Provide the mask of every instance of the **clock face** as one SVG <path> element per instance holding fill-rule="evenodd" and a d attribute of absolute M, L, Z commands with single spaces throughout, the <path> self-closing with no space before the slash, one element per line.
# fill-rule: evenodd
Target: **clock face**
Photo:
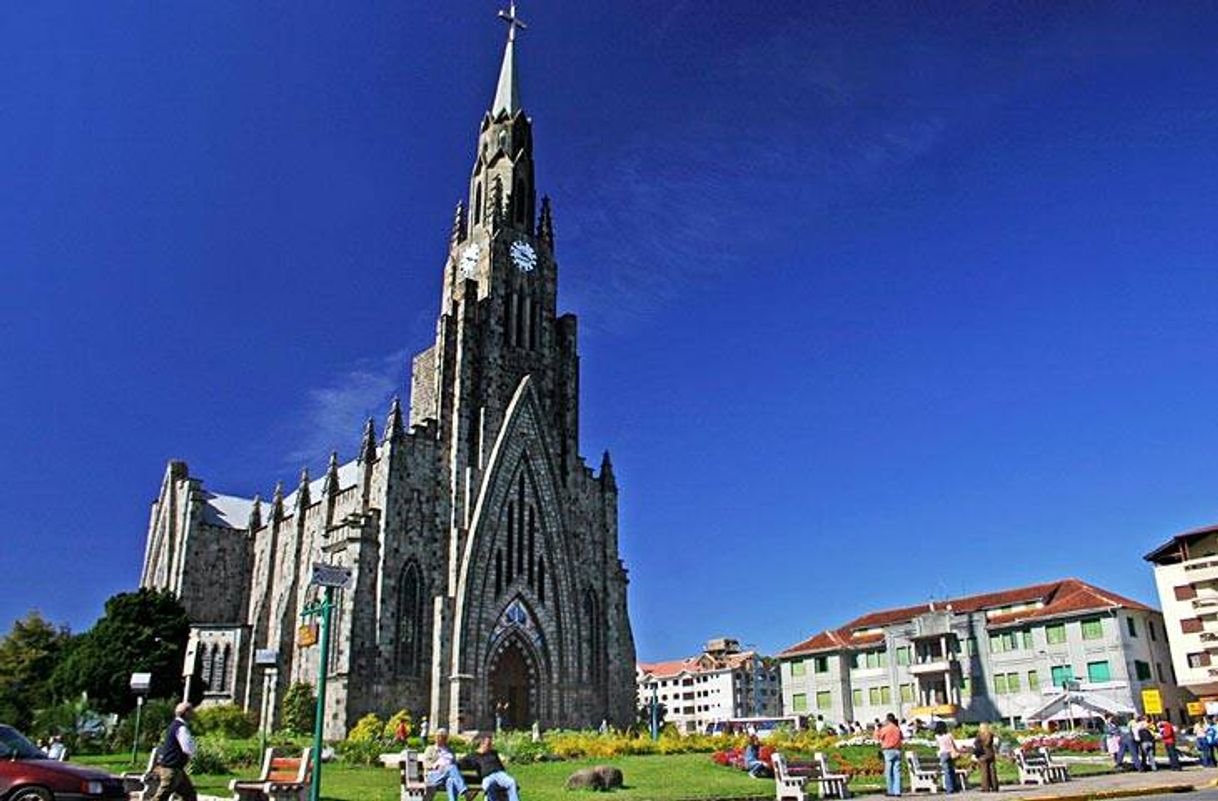
<path fill-rule="evenodd" d="M 529 243 L 522 241 L 518 241 L 511 244 L 510 253 L 512 260 L 518 269 L 524 272 L 532 271 L 536 267 L 537 259 L 537 254 L 533 248 Z"/>
<path fill-rule="evenodd" d="M 478 262 L 480 254 L 480 249 L 477 243 L 471 243 L 462 250 L 459 259 L 459 273 L 462 279 L 476 279 Z"/>

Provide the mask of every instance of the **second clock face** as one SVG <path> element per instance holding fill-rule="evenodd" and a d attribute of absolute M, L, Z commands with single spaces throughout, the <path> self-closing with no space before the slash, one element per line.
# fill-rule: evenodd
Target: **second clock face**
<path fill-rule="evenodd" d="M 471 243 L 461 251 L 459 262 L 459 271 L 462 279 L 476 279 L 478 262 L 480 254 L 480 249 L 477 243 Z"/>
<path fill-rule="evenodd" d="M 518 241 L 511 244 L 510 253 L 513 262 L 520 271 L 527 272 L 531 271 L 536 267 L 537 261 L 537 254 L 533 248 L 529 243 L 522 241 Z"/>

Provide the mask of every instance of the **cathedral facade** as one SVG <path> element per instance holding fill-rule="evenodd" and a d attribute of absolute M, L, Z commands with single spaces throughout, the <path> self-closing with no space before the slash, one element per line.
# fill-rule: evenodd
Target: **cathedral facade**
<path fill-rule="evenodd" d="M 311 481 L 306 469 L 289 495 L 278 485 L 269 501 L 213 493 L 179 461 L 170 462 L 151 513 L 141 585 L 176 592 L 191 616 L 194 684 L 204 700 L 229 701 L 273 715 L 291 682 L 316 682 L 320 647 L 307 647 L 312 631 L 300 612 L 320 595 L 309 579 L 315 562 L 349 568 L 352 583 L 336 596 L 328 664 L 327 737 L 339 737 L 368 711 L 385 715 L 403 707 L 454 730 L 486 729 L 498 718 L 508 727 L 583 727 L 634 720 L 635 649 L 627 609 L 627 574 L 619 555 L 616 483 L 608 452 L 594 470 L 579 452 L 579 364 L 576 317 L 556 313 L 557 271 L 552 211 L 548 199 L 536 200 L 532 122 L 521 108 L 517 86 L 514 11 L 494 100 L 480 124 L 467 201 L 458 204 L 449 244 L 434 343 L 413 358 L 408 415 L 395 399 L 381 430 L 369 419 L 355 459 L 342 465 L 333 454 L 326 475 Z M 275 669 L 255 665 L 255 654 L 277 653 Z"/>

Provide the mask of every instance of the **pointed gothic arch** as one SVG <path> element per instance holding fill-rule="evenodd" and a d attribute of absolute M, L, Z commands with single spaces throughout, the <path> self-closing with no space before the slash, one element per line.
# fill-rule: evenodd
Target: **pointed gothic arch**
<path fill-rule="evenodd" d="M 416 560 L 410 559 L 402 566 L 397 586 L 397 594 L 394 668 L 398 677 L 415 677 L 421 675 L 423 670 L 425 619 L 424 606 L 426 594 L 421 570 Z"/>

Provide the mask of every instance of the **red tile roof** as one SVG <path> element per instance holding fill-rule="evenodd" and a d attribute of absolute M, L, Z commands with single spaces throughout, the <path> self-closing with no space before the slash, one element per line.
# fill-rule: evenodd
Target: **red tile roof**
<path fill-rule="evenodd" d="M 725 655 L 721 660 L 705 653 L 681 659 L 650 663 L 637 663 L 638 670 L 658 678 L 667 678 L 686 672 L 693 674 L 726 669 L 733 669 L 752 660 L 756 653 L 750 650 Z"/>
<path fill-rule="evenodd" d="M 989 625 L 1002 625 L 1091 611 L 1124 608 L 1146 611 L 1157 611 L 1139 602 L 1107 591 L 1078 579 L 1068 578 L 1058 581 L 901 608 L 873 612 L 854 619 L 838 629 L 819 633 L 780 652 L 779 657 L 869 645 L 882 640 L 883 633 L 853 634 L 858 631 L 907 622 L 922 614 L 933 611 L 951 611 L 958 614 L 966 614 L 1039 601 L 1043 606 L 988 617 Z"/>

